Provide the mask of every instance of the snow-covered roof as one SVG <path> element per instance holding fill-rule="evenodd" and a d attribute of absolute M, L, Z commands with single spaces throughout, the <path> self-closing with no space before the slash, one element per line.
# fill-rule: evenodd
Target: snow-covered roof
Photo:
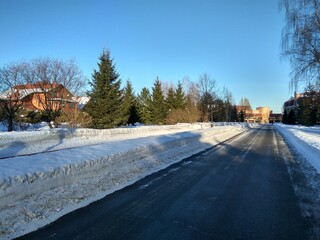
<path fill-rule="evenodd" d="M 33 93 L 38 93 L 45 92 L 49 91 L 46 89 L 44 90 L 40 88 L 35 88 L 31 89 L 21 89 L 17 90 L 19 91 L 19 99 L 22 99 L 29 95 Z"/>
<path fill-rule="evenodd" d="M 84 96 L 76 96 L 72 98 L 72 99 L 76 101 L 80 104 L 86 104 L 90 99 L 90 97 Z"/>
<path fill-rule="evenodd" d="M 76 96 L 71 99 L 79 103 L 78 107 L 81 109 L 87 104 L 90 99 L 90 97 L 84 96 Z"/>
<path fill-rule="evenodd" d="M 28 88 L 14 87 L 10 89 L 5 91 L 0 94 L 0 99 L 4 99 L 15 98 L 22 99 L 33 93 L 38 93 L 47 92 L 51 89 L 47 88 L 38 88 L 40 87 Z"/>
<path fill-rule="evenodd" d="M 4 99 L 2 100 L 10 99 L 8 98 L 17 92 L 17 91 L 18 90 L 12 88 L 10 89 L 9 89 L 1 93 L 0 94 L 0 99 Z"/>

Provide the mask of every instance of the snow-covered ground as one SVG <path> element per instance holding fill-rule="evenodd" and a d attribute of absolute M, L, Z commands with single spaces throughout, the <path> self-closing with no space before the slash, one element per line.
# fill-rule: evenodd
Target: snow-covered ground
<path fill-rule="evenodd" d="M 306 127 L 297 125 L 293 125 L 275 124 L 276 130 L 281 134 L 288 144 L 300 154 L 320 173 L 320 127 Z"/>
<path fill-rule="evenodd" d="M 299 205 L 301 210 L 301 214 L 308 219 L 312 219 L 312 225 L 310 231 L 310 239 L 320 239 L 320 160 L 320 127 L 314 127 L 294 126 L 279 124 L 274 124 L 275 128 L 283 137 L 291 149 L 291 151 L 287 147 L 282 153 L 287 165 L 288 172 L 292 182 L 294 190 L 299 201 Z M 294 153 L 293 156 L 290 152 Z"/>
<path fill-rule="evenodd" d="M 24 234 L 47 224 L 67 213 L 84 206 L 132 183 L 148 175 L 207 148 L 217 144 L 245 131 L 251 127 L 260 127 L 255 125 L 218 123 L 214 124 L 180 124 L 168 126 L 145 126 L 121 128 L 106 130 L 82 129 L 52 129 L 42 128 L 36 131 L 14 132 L 0 132 L 0 239 L 10 239 Z M 306 127 L 275 124 L 275 128 L 285 139 L 288 144 L 299 153 L 320 172 L 320 127 Z"/>
<path fill-rule="evenodd" d="M 19 236 L 45 225 L 65 214 L 86 205 L 130 184 L 148 175 L 207 148 L 217 144 L 245 131 L 251 127 L 259 127 L 242 124 L 228 124 L 220 123 L 213 126 L 209 124 L 181 124 L 169 126 L 145 126 L 105 130 L 83 129 L 59 129 L 23 132 L 0 132 L 0 239 L 8 239 Z"/>
<path fill-rule="evenodd" d="M 178 125 L 155 126 L 144 126 L 109 129 L 104 130 L 88 129 L 81 128 L 77 129 L 64 128 L 54 129 L 50 129 L 46 127 L 42 127 L 39 131 L 9 132 L 0 133 L 1 140 L 0 143 L 0 158 L 19 155 L 59 150 L 69 148 L 92 145 L 101 143 L 119 141 L 119 140 L 130 139 L 167 134 L 200 129 L 209 127 L 209 124 L 176 124 Z"/>

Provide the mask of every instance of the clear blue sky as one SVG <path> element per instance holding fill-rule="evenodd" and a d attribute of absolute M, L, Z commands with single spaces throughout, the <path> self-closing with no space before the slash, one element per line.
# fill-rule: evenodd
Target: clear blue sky
<path fill-rule="evenodd" d="M 226 86 L 233 94 L 236 104 L 243 97 L 247 97 L 254 108 L 260 106 L 270 106 L 274 112 L 280 112 L 283 102 L 291 96 L 288 87 L 290 69 L 288 63 L 280 60 L 280 48 L 281 31 L 284 24 L 284 13 L 278 11 L 278 0 L 107 0 L 0 0 L 0 66 L 12 62 L 39 57 L 48 57 L 66 59 L 74 58 L 86 76 L 90 79 L 93 69 L 97 69 L 98 58 L 104 47 L 109 49 L 123 82 L 130 79 L 137 94 L 143 86 L 150 88 L 158 75 L 161 80 L 176 83 L 186 76 L 196 82 L 201 74 L 207 73 L 218 82 L 221 87 Z"/>

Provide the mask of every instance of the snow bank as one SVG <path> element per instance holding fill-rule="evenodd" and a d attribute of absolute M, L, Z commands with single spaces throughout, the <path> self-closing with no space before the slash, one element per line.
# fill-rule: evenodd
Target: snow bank
<path fill-rule="evenodd" d="M 320 127 L 308 127 L 293 125 L 274 124 L 275 128 L 283 137 L 290 146 L 303 156 L 307 160 L 311 163 L 314 168 L 320 173 Z"/>
<path fill-rule="evenodd" d="M 125 127 L 121 128 L 107 129 L 103 130 L 80 128 L 74 128 L 76 129 L 68 128 L 47 129 L 40 131 L 33 131 L 11 132 L 0 132 L 0 140 L 1 138 L 0 147 L 4 146 L 16 141 L 22 142 L 24 144 L 32 142 L 38 142 L 43 140 L 47 140 L 61 138 L 69 138 L 85 136 L 89 137 L 98 136 L 106 136 L 110 137 L 115 136 L 126 134 L 136 134 L 156 132 L 166 131 L 191 130 L 201 129 L 210 127 L 210 123 L 205 123 L 201 124 L 178 124 L 174 125 L 154 126 Z"/>
<path fill-rule="evenodd" d="M 72 129 L 68 128 L 54 129 L 43 129 L 40 131 L 9 132 L 0 133 L 0 159 L 5 157 L 51 151 L 82 146 L 97 144 L 125 139 L 132 139 L 141 137 L 161 135 L 171 133 L 209 128 L 211 124 L 175 124 L 177 125 L 157 126 L 145 126 L 121 128 L 103 130 L 89 129 Z"/>
<path fill-rule="evenodd" d="M 103 130 L 81 129 L 68 133 L 73 136 L 79 134 L 83 136 L 94 135 L 112 135 L 116 140 L 103 142 L 93 145 L 86 145 L 70 149 L 64 149 L 53 152 L 37 153 L 30 156 L 22 156 L 0 160 L 0 238 L 9 239 L 26 233 L 45 225 L 67 213 L 101 198 L 114 191 L 130 184 L 148 175 L 207 148 L 217 144 L 245 131 L 252 126 L 241 124 L 234 124 L 230 126 L 215 126 L 198 124 L 194 125 L 186 125 L 174 126 L 150 127 Z M 18 140 L 24 142 L 28 148 L 29 141 L 35 142 L 43 137 L 42 133 L 32 132 L 35 137 L 32 141 L 27 137 L 28 133 L 23 133 L 19 140 L 15 132 L 10 136 L 6 134 L 1 135 L 1 140 L 4 135 L 7 140 L 14 137 L 13 143 Z M 154 131 L 159 135 L 147 135 Z M 116 139 L 121 134 L 122 138 Z M 131 135 L 137 136 L 130 139 Z M 60 144 L 64 147 L 64 141 Z"/>

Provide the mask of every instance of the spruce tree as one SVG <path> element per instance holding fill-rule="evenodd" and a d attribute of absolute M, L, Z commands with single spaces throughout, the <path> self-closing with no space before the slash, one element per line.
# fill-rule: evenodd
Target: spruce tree
<path fill-rule="evenodd" d="M 204 121 L 208 121 L 211 120 L 211 111 L 213 107 L 214 103 L 214 99 L 212 95 L 208 92 L 205 92 L 201 97 L 199 102 L 198 105 L 199 109 L 201 113 L 201 117 L 200 120 L 204 122 Z"/>
<path fill-rule="evenodd" d="M 122 111 L 124 120 L 126 124 L 133 124 L 133 125 L 137 122 L 139 122 L 139 119 L 137 109 L 137 101 L 132 88 L 132 83 L 131 85 L 130 81 L 127 81 L 127 84 L 124 90 L 123 101 L 123 109 Z"/>
<path fill-rule="evenodd" d="M 157 78 L 152 89 L 152 95 L 151 108 L 152 116 L 151 114 L 152 123 L 155 124 L 164 124 L 166 118 L 167 112 L 164 95 L 162 89 L 160 80 Z"/>
<path fill-rule="evenodd" d="M 288 120 L 287 124 L 294 125 L 296 124 L 296 115 L 294 110 L 290 110 L 289 114 L 288 115 Z"/>
<path fill-rule="evenodd" d="M 297 110 L 296 119 L 298 123 L 303 125 L 310 126 L 314 125 L 316 121 L 315 120 L 315 110 L 312 108 L 311 103 L 311 99 L 307 97 L 301 97 L 303 98 L 299 98 L 299 106 Z"/>
<path fill-rule="evenodd" d="M 238 111 L 235 105 L 233 105 L 231 109 L 230 120 L 232 122 L 239 122 Z"/>
<path fill-rule="evenodd" d="M 303 121 L 304 122 L 298 122 L 305 125 L 312 126 L 317 124 L 318 120 L 317 121 L 318 110 L 320 103 L 320 95 L 319 91 L 320 85 L 318 88 L 316 85 L 308 84 L 305 89 L 304 97 L 300 98 L 299 100 L 301 99 L 301 104 L 299 101 L 299 106 L 298 113 L 299 118 L 302 117 Z M 302 113 L 301 115 L 303 116 L 299 116 L 300 111 L 299 111 L 300 109 Z"/>
<path fill-rule="evenodd" d="M 245 122 L 245 116 L 246 118 L 245 113 L 243 110 L 242 110 L 240 110 L 238 118 L 240 122 Z"/>
<path fill-rule="evenodd" d="M 89 113 L 92 118 L 92 127 L 100 129 L 111 128 L 123 124 L 125 119 L 123 118 L 123 114 L 121 113 L 122 107 L 122 90 L 120 89 L 121 81 L 113 63 L 113 61 L 110 57 L 110 52 L 105 50 L 104 50 L 99 58 L 100 62 L 98 64 L 99 69 L 94 71 L 90 84 L 92 89 L 88 94 L 90 99 L 86 106 L 84 110 Z"/>
<path fill-rule="evenodd" d="M 175 104 L 174 108 L 177 109 L 185 109 L 186 107 L 186 99 L 181 82 L 179 80 L 177 88 L 175 92 Z"/>
<path fill-rule="evenodd" d="M 211 106 L 209 113 L 211 116 L 211 121 L 216 122 L 222 122 L 226 121 L 226 110 L 225 105 L 222 99 L 218 98 L 214 101 L 214 103 L 212 107 Z"/>
<path fill-rule="evenodd" d="M 288 124 L 288 115 L 286 110 L 284 110 L 284 113 L 282 117 L 282 123 L 284 124 Z"/>
<path fill-rule="evenodd" d="M 139 94 L 137 99 L 138 109 L 138 113 L 139 117 L 144 124 L 150 124 L 152 123 L 151 114 L 151 95 L 148 89 L 144 87 Z"/>
<path fill-rule="evenodd" d="M 166 99 L 167 108 L 169 112 L 175 109 L 176 109 L 176 101 L 175 92 L 173 88 L 170 88 L 168 91 L 168 93 Z"/>

